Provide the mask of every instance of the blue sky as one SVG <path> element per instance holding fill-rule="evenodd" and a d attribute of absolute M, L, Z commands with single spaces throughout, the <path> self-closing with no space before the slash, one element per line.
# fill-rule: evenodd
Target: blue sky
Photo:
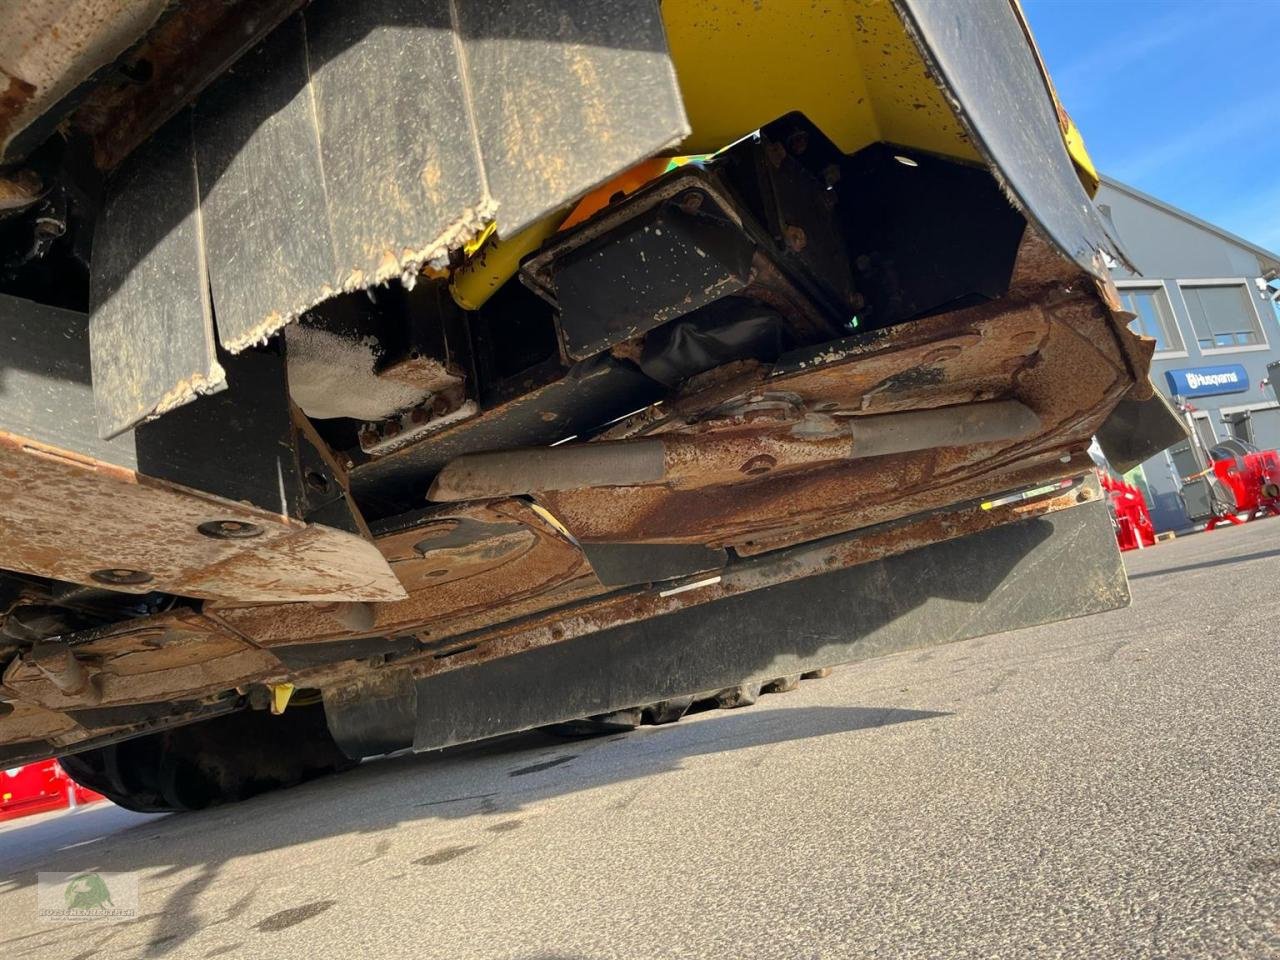
<path fill-rule="evenodd" d="M 1099 170 L 1271 250 L 1280 253 L 1280 56 L 1276 28 L 1280 1 L 1259 0 L 1024 0 L 1024 9 L 1064 105 L 1075 120 Z"/>

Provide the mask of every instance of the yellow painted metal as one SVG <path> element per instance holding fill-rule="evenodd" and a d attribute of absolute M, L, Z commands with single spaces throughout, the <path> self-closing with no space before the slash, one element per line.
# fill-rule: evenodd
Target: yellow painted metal
<path fill-rule="evenodd" d="M 480 243 L 466 262 L 453 273 L 449 285 L 450 293 L 457 304 L 466 310 L 478 310 L 517 269 L 521 259 L 538 248 L 550 236 L 556 232 L 567 213 L 562 210 L 536 222 L 511 238 L 503 238 L 490 228 L 483 234 Z"/>
<path fill-rule="evenodd" d="M 1076 169 L 1077 175 L 1089 196 L 1095 196 L 1100 186 L 1100 177 L 1086 148 L 1081 134 L 1069 115 L 1059 107 L 1060 121 L 1063 125 L 1063 134 L 1066 147 Z"/>
<path fill-rule="evenodd" d="M 285 712 L 295 689 L 293 684 L 288 683 L 269 684 L 269 690 L 271 695 L 270 712 L 274 715 L 279 715 Z"/>
<path fill-rule="evenodd" d="M 714 151 L 790 111 L 800 110 L 847 153 L 874 142 L 888 141 L 959 158 L 977 160 L 979 156 L 933 78 L 889 0 L 830 0 L 810 3 L 793 0 L 663 0 L 662 11 L 678 79 L 693 132 L 681 147 L 683 152 Z"/>

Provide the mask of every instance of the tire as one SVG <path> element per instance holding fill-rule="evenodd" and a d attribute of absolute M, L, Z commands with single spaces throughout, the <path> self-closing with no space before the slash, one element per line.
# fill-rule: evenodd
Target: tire
<path fill-rule="evenodd" d="M 341 753 L 326 727 L 322 705 L 298 706 L 277 717 L 261 711 L 242 711 L 59 758 L 64 771 L 76 782 L 107 797 L 119 806 L 139 812 L 189 811 L 237 801 L 353 767 L 357 763 Z"/>

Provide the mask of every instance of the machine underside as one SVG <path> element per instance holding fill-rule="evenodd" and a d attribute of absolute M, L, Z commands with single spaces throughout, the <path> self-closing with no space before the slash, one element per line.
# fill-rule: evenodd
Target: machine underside
<path fill-rule="evenodd" d="M 117 767 L 204 749 L 201 732 L 284 709 L 294 738 L 319 724 L 348 757 L 422 749 L 798 673 L 895 648 L 1107 609 L 1128 597 L 1084 451 L 1117 412 L 1159 422 L 1146 372 L 1153 344 L 1131 333 L 1100 262 L 1106 242 L 1062 146 L 1053 106 L 1015 15 L 999 0 L 978 6 L 1021 112 L 1014 122 L 1042 139 L 1040 160 L 1004 145 L 933 4 L 853 3 L 826 26 L 866 60 L 863 93 L 880 98 L 876 117 L 848 90 L 848 117 L 809 90 L 780 105 L 761 92 L 733 130 L 703 63 L 725 42 L 762 43 L 778 24 L 754 21 L 730 37 L 677 3 L 605 3 L 594 13 L 566 3 L 316 3 L 274 5 L 276 28 L 165 114 L 126 84 L 65 104 L 62 143 L 26 151 L 11 137 L 7 157 L 51 187 L 0 222 L 15 243 L 0 300 L 0 763 L 103 747 L 78 761 L 87 780 L 125 784 Z M 150 34 L 120 62 L 173 72 Z M 179 788 L 156 773 L 129 788 L 159 807 Z M 339 762 L 318 746 L 282 783 Z M 26 240 L 53 217 L 61 230 L 33 257 Z M 126 108 L 138 131 L 101 119 Z"/>

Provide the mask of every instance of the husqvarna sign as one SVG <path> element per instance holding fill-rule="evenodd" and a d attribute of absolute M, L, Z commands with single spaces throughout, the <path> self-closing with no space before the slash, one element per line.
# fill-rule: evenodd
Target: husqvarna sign
<path fill-rule="evenodd" d="M 1249 377 L 1246 369 L 1240 364 L 1175 369 L 1166 371 L 1165 376 L 1171 395 L 1189 397 L 1229 394 L 1246 392 L 1250 385 Z"/>

